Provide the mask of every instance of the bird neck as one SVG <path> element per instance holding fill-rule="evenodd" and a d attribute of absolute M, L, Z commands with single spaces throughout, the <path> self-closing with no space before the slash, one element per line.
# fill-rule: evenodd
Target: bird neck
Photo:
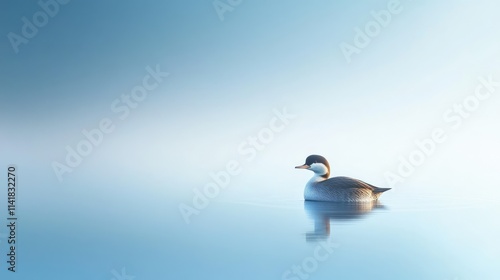
<path fill-rule="evenodd" d="M 309 183 L 317 183 L 325 180 L 329 177 L 325 177 L 329 174 L 328 173 L 324 175 L 320 175 L 315 173 L 311 179 L 310 178 Z"/>

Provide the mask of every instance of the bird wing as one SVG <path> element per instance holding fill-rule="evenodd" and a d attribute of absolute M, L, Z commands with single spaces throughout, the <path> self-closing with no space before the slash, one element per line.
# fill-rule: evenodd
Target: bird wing
<path fill-rule="evenodd" d="M 374 191 L 374 190 L 379 189 L 378 188 L 360 180 L 348 177 L 338 176 L 340 177 L 334 177 L 324 181 L 320 182 L 320 184 L 325 185 L 329 187 L 332 187 L 342 189 L 348 189 L 353 188 L 366 189 Z"/>

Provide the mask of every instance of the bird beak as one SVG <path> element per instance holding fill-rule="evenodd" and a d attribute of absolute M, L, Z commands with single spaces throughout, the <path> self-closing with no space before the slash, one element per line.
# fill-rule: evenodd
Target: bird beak
<path fill-rule="evenodd" d="M 309 169 L 310 167 L 311 166 L 305 164 L 303 165 L 294 167 L 297 169 Z"/>

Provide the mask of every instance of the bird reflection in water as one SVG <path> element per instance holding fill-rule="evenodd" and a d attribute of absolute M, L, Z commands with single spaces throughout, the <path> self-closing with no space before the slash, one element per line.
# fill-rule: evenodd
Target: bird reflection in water
<path fill-rule="evenodd" d="M 352 203 L 308 201 L 304 201 L 304 207 L 306 214 L 314 220 L 314 231 L 306 233 L 306 241 L 310 242 L 326 240 L 330 235 L 330 221 L 350 221 L 363 218 L 374 209 L 384 209 L 385 207 L 377 201 L 357 203 Z"/>

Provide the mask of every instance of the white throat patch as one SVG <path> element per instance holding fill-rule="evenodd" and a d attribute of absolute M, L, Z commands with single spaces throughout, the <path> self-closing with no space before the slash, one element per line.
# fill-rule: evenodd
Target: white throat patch
<path fill-rule="evenodd" d="M 316 174 L 321 176 L 326 174 L 328 173 L 328 169 L 324 164 L 320 163 L 314 163 L 312 164 L 311 164 L 309 169 L 315 173 Z"/>

